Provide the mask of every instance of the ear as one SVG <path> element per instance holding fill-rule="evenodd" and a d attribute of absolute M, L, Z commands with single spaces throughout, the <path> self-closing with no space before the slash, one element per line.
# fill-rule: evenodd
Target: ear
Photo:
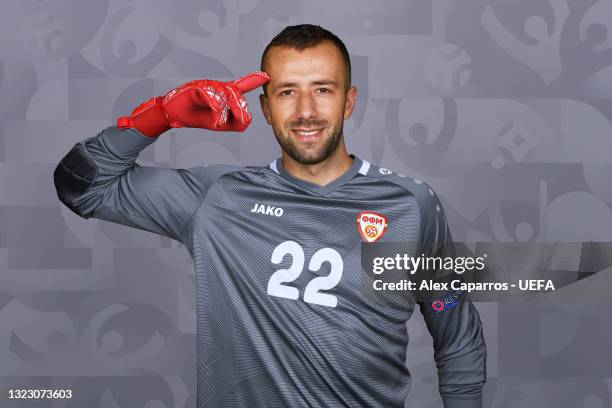
<path fill-rule="evenodd" d="M 259 97 L 261 108 L 264 115 L 266 119 L 267 123 L 271 125 L 271 115 L 267 96 L 264 94 L 260 94 Z"/>
<path fill-rule="evenodd" d="M 358 92 L 356 87 L 355 86 L 351 86 L 347 92 L 346 95 L 345 105 L 344 110 L 344 118 L 345 120 L 350 118 L 355 107 L 357 99 L 357 96 Z"/>

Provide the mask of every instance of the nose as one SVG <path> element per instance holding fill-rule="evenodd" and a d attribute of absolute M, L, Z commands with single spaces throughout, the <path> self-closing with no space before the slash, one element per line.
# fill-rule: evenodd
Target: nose
<path fill-rule="evenodd" d="M 300 93 L 298 96 L 296 106 L 296 113 L 299 119 L 309 119 L 317 117 L 317 112 L 316 101 L 314 97 L 311 93 L 305 92 L 307 93 Z"/>

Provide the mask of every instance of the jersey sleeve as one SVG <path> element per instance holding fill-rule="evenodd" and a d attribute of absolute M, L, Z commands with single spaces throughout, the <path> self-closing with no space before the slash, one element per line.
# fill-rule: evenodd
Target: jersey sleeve
<path fill-rule="evenodd" d="M 420 309 L 433 340 L 435 361 L 437 366 L 439 381 L 439 390 L 445 408 L 482 408 L 482 389 L 486 380 L 486 348 L 479 314 L 466 293 L 454 290 L 428 292 L 419 302 Z M 456 256 L 449 227 L 441 203 L 432 189 L 428 188 L 429 193 L 422 209 L 422 235 L 420 241 L 421 250 L 424 255 L 443 258 Z M 438 282 L 449 282 L 454 279 L 462 280 L 461 275 L 451 271 L 431 271 L 431 280 Z"/>
<path fill-rule="evenodd" d="M 129 226 L 159 234 L 182 242 L 182 236 L 188 221 L 199 205 L 212 181 L 228 170 L 230 166 L 202 166 L 185 169 L 162 168 L 142 166 L 135 162 L 141 150 L 153 143 L 156 139 L 147 137 L 134 129 L 120 129 L 112 125 L 95 136 L 77 143 L 63 158 L 54 171 L 54 181 L 58 196 L 61 202 L 81 217 L 100 219 Z"/>

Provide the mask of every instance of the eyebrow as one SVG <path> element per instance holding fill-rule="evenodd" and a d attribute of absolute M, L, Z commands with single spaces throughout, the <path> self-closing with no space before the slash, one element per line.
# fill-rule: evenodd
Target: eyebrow
<path fill-rule="evenodd" d="M 336 87 L 338 87 L 338 83 L 336 81 L 332 80 L 316 80 L 318 81 L 313 81 L 309 84 L 312 85 L 332 85 Z M 277 89 L 289 87 L 296 87 L 299 85 L 295 82 L 292 82 L 284 81 L 279 83 L 273 88 Z"/>

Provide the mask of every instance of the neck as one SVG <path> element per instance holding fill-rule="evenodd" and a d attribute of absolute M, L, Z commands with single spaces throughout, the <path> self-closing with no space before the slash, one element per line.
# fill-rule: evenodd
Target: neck
<path fill-rule="evenodd" d="M 286 172 L 299 179 L 305 180 L 318 185 L 323 186 L 333 181 L 345 173 L 353 164 L 353 160 L 346 150 L 344 143 L 340 142 L 335 152 L 323 161 L 315 164 L 303 164 L 294 160 L 284 152 L 282 154 L 283 166 Z"/>

